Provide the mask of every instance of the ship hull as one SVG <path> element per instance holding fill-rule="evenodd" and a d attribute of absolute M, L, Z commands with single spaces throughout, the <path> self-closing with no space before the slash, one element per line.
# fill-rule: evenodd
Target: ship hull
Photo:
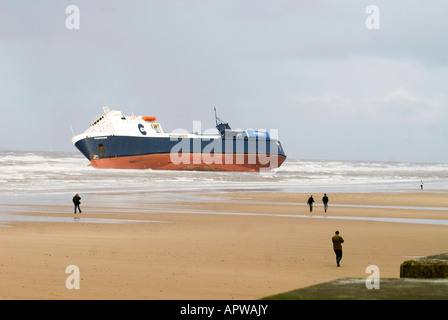
<path fill-rule="evenodd" d="M 80 138 L 74 145 L 79 149 L 95 168 L 110 169 L 138 169 L 171 170 L 218 171 L 250 171 L 254 172 L 266 169 L 279 168 L 286 158 L 280 143 L 276 140 L 254 139 L 235 139 L 207 138 L 200 137 L 196 138 L 184 138 L 176 139 L 165 137 L 161 138 L 155 137 L 106 136 Z"/>
<path fill-rule="evenodd" d="M 185 157 L 191 161 L 177 163 L 172 161 L 170 154 L 161 154 L 141 155 L 100 159 L 92 159 L 90 165 L 96 168 L 105 169 L 141 169 L 164 170 L 209 171 L 228 171 L 251 172 L 257 172 L 266 169 L 272 168 L 271 163 L 276 162 L 278 167 L 285 161 L 286 157 L 275 155 L 266 155 L 271 161 L 267 163 L 257 157 L 253 160 L 249 160 L 252 156 L 240 154 L 231 156 L 221 154 L 215 155 L 213 161 L 208 161 L 203 158 L 201 154 L 195 154 L 191 153 Z M 276 159 L 271 158 L 276 156 Z"/>

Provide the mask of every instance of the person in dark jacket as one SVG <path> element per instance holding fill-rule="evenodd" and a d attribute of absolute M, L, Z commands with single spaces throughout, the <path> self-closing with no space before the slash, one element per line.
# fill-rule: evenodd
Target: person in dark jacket
<path fill-rule="evenodd" d="M 313 196 L 312 194 L 308 200 L 307 204 L 309 205 L 310 211 L 311 213 L 312 211 L 314 201 Z"/>
<path fill-rule="evenodd" d="M 322 200 L 324 207 L 324 211 L 327 212 L 328 206 L 328 202 L 329 200 L 327 195 L 325 194 L 327 193 L 325 193 L 322 199 Z"/>
<path fill-rule="evenodd" d="M 336 231 L 334 236 L 332 238 L 334 253 L 335 251 L 336 257 L 337 267 L 340 267 L 340 262 L 342 258 L 342 244 L 344 241 L 344 239 L 339 235 L 339 231 Z"/>
<path fill-rule="evenodd" d="M 83 213 L 82 212 L 80 208 L 80 205 L 81 201 L 80 203 L 81 197 L 78 195 L 80 194 L 76 194 L 73 198 L 73 202 L 75 207 L 74 208 L 74 212 L 76 215 L 77 211 L 78 208 L 79 212 L 79 213 Z"/>

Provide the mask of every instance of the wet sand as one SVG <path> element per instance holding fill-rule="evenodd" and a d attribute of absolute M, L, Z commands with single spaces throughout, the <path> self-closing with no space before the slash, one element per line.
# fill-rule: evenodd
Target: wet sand
<path fill-rule="evenodd" d="M 191 202 L 143 203 L 131 210 L 116 204 L 101 207 L 82 204 L 83 214 L 73 215 L 71 206 L 0 206 L 0 213 L 17 217 L 30 216 L 24 221 L 1 221 L 0 262 L 0 299 L 115 299 L 190 300 L 209 299 L 214 300 L 255 299 L 344 277 L 367 277 L 366 268 L 370 265 L 377 265 L 383 278 L 398 278 L 400 263 L 418 257 L 448 252 L 448 226 L 437 224 L 438 220 L 448 221 L 448 193 L 419 193 L 330 194 L 329 212 L 324 213 L 321 204 L 322 194 L 313 194 L 316 202 L 312 215 L 305 204 L 310 194 L 255 192 L 214 194 L 207 197 L 191 195 Z M 336 229 L 345 240 L 341 267 L 337 269 L 331 241 Z M 80 289 L 66 289 L 66 280 L 70 275 L 65 272 L 68 265 L 77 265 L 80 271 Z M 431 224 L 382 221 L 352 220 L 349 217 L 417 219 L 433 219 Z M 51 217 L 69 219 L 61 222 L 52 221 Z"/>

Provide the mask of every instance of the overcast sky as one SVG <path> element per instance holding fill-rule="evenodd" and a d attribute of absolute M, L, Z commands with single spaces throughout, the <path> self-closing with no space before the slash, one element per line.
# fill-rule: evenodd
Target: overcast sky
<path fill-rule="evenodd" d="M 72 130 L 77 134 L 83 132 L 102 110 L 105 104 L 126 114 L 156 116 L 166 132 L 181 128 L 193 131 L 193 121 L 202 121 L 202 130 L 214 127 L 214 106 L 219 116 L 234 128 L 276 129 L 287 156 L 303 159 L 370 160 L 428 162 L 448 162 L 448 1 L 394 0 L 311 1 L 261 0 L 144 1 L 82 0 L 61 1 L 0 0 L 0 150 L 77 151 L 71 142 Z M 66 9 L 70 4 L 79 7 L 79 29 L 68 29 L 65 20 L 74 23 Z M 374 4 L 379 11 L 372 12 L 365 9 Z"/>

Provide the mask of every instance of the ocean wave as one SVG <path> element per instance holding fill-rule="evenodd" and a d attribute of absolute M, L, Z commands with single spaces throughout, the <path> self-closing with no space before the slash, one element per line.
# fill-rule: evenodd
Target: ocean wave
<path fill-rule="evenodd" d="M 270 172 L 253 173 L 247 172 L 206 172 L 142 170 L 96 169 L 88 166 L 88 161 L 79 154 L 54 152 L 10 152 L 0 152 L 0 182 L 2 186 L 0 193 L 5 194 L 75 192 L 80 190 L 84 192 L 123 191 L 128 192 L 160 190 L 201 190 L 275 188 L 286 190 L 310 190 L 314 188 L 332 188 L 332 190 L 357 191 L 362 190 L 415 190 L 420 188 L 420 181 L 424 181 L 425 188 L 441 191 L 448 191 L 448 164 L 436 163 L 386 162 L 362 161 L 316 160 L 287 159 L 281 167 Z"/>

